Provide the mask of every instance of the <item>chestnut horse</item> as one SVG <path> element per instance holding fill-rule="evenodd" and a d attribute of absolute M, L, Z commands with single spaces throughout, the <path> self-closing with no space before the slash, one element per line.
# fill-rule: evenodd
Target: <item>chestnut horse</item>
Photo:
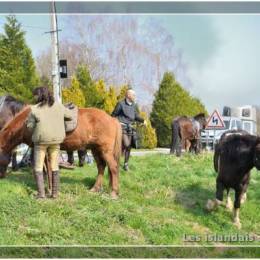
<path fill-rule="evenodd" d="M 174 154 L 176 151 L 176 155 L 180 157 L 181 153 L 182 147 L 185 147 L 186 151 L 190 151 L 191 147 L 192 148 L 194 149 L 196 154 L 200 152 L 200 131 L 206 127 L 206 118 L 204 113 L 200 113 L 192 118 L 188 118 L 187 116 L 181 116 L 174 119 L 172 123 L 172 140 L 170 153 Z"/>
<path fill-rule="evenodd" d="M 26 105 L 26 104 L 18 100 L 12 96 L 11 95 L 7 95 L 5 96 L 1 96 L 0 99 L 0 130 L 12 119 L 13 119 L 15 115 L 23 109 Z M 81 168 L 84 164 L 85 160 L 86 150 L 84 149 L 78 151 L 79 165 Z M 18 166 L 16 157 L 17 153 L 14 149 L 12 156 L 12 170 L 18 170 L 19 166 Z M 73 151 L 67 152 L 68 154 L 68 162 L 72 164 L 74 163 Z"/>
<path fill-rule="evenodd" d="M 93 155 L 97 165 L 98 175 L 95 183 L 91 190 L 91 191 L 96 192 L 101 191 L 104 172 L 106 165 L 108 165 L 110 184 L 112 187 L 111 198 L 117 198 L 119 189 L 119 163 L 121 151 L 121 145 L 122 135 L 121 126 L 118 121 L 101 110 L 93 108 L 84 108 L 79 109 L 78 124 L 75 130 L 67 134 L 67 135 L 64 141 L 61 145 L 62 150 L 70 151 L 79 150 L 83 148 L 91 149 Z M 31 110 L 29 106 L 27 106 L 10 121 L 0 132 L 0 177 L 5 177 L 7 167 L 10 161 L 12 150 L 18 145 L 22 143 L 32 146 L 32 132 L 29 131 L 26 126 L 26 121 Z"/>

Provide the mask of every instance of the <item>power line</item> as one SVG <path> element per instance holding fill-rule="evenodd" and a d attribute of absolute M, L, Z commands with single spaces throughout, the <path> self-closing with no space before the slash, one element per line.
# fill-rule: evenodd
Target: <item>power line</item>
<path fill-rule="evenodd" d="M 29 25 L 25 25 L 21 23 L 21 27 L 31 28 L 34 29 L 47 30 L 50 28 L 45 27 L 33 26 Z M 0 19 L 0 24 L 4 24 L 2 25 L 6 24 L 6 22 Z"/>

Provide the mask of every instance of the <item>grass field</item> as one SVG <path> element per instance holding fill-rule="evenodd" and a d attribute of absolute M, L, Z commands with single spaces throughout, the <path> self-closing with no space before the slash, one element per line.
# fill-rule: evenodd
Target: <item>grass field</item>
<path fill-rule="evenodd" d="M 35 185 L 30 169 L 10 174 L 7 178 L 0 181 L 0 245 L 207 245 L 226 245 L 235 244 L 260 245 L 260 240 L 248 242 L 230 242 L 217 241 L 211 242 L 206 240 L 207 234 L 254 236 L 260 238 L 260 172 L 253 170 L 248 192 L 248 201 L 242 206 L 241 215 L 242 229 L 238 231 L 232 224 L 231 213 L 224 208 L 219 208 L 215 213 L 207 213 L 204 208 L 208 198 L 214 198 L 216 175 L 212 166 L 212 154 L 203 154 L 198 156 L 186 155 L 179 159 L 174 156 L 157 154 L 131 158 L 130 173 L 120 172 L 120 198 L 116 201 L 111 200 L 109 196 L 107 173 L 102 193 L 96 194 L 89 192 L 89 188 L 93 185 L 96 174 L 95 164 L 87 165 L 82 168 L 77 168 L 73 171 L 62 170 L 61 179 L 60 197 L 56 200 L 49 199 L 38 201 L 34 199 Z M 185 242 L 184 235 L 189 236 L 195 235 L 201 241 L 193 242 Z"/>

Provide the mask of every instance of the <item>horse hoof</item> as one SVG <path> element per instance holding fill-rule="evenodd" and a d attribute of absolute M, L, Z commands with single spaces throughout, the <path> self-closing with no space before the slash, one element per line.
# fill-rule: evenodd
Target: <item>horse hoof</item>
<path fill-rule="evenodd" d="M 240 221 L 234 221 L 233 224 L 238 228 L 236 229 L 241 229 L 242 226 Z"/>
<path fill-rule="evenodd" d="M 94 186 L 94 188 L 93 186 L 90 190 L 90 192 L 96 193 L 100 191 L 101 189 L 102 188 L 98 188 Z"/>
<path fill-rule="evenodd" d="M 206 210 L 209 211 L 209 212 L 214 210 L 215 208 L 215 202 L 214 201 L 209 199 L 206 204 Z"/>
<path fill-rule="evenodd" d="M 231 212 L 233 211 L 233 204 L 231 200 L 232 199 L 228 199 L 226 205 L 226 209 Z"/>
<path fill-rule="evenodd" d="M 118 198 L 118 194 L 114 191 L 111 192 L 111 197 L 113 200 L 117 200 Z"/>
<path fill-rule="evenodd" d="M 127 172 L 128 170 L 129 172 L 129 168 L 128 164 L 124 164 L 123 169 L 123 170 Z"/>
<path fill-rule="evenodd" d="M 43 195 L 36 194 L 34 197 L 35 199 L 39 201 L 44 200 L 47 198 L 45 197 L 47 196 Z"/>
<path fill-rule="evenodd" d="M 247 198 L 247 194 L 245 193 L 244 193 L 241 199 L 241 204 L 244 204 Z"/>
<path fill-rule="evenodd" d="M 227 204 L 226 207 L 226 209 L 230 212 L 234 211 L 233 210 L 233 205 Z"/>

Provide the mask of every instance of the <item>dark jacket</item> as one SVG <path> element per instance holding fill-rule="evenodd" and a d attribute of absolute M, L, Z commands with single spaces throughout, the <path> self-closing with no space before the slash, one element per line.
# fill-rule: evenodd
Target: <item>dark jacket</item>
<path fill-rule="evenodd" d="M 136 121 L 142 123 L 144 122 L 144 119 L 141 117 L 140 116 L 137 110 L 137 105 L 134 103 L 131 104 L 131 105 L 127 103 L 126 99 L 122 100 L 123 101 L 118 102 L 112 114 L 113 117 L 117 117 L 120 122 L 126 124 L 130 124 L 135 122 Z"/>

